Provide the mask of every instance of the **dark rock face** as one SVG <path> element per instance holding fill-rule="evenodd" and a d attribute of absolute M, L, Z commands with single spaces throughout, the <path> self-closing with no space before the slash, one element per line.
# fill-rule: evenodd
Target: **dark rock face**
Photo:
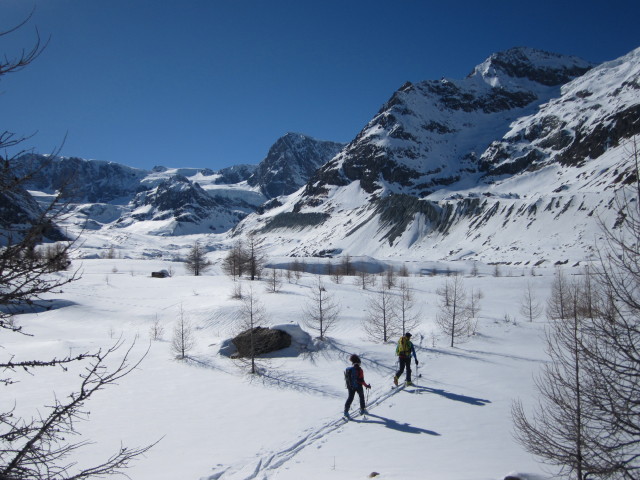
<path fill-rule="evenodd" d="M 598 125 L 590 131 L 586 129 L 578 129 L 574 138 L 567 149 L 558 157 L 558 161 L 564 165 L 578 165 L 588 158 L 596 158 L 603 154 L 610 146 L 615 146 L 619 144 L 621 140 L 631 137 L 640 133 L 640 105 L 636 105 L 613 114 L 606 118 L 604 122 Z"/>
<path fill-rule="evenodd" d="M 176 235 L 186 231 L 190 232 L 225 231 L 229 229 L 249 214 L 256 208 L 239 199 L 232 199 L 212 196 L 198 184 L 180 175 L 176 175 L 163 181 L 151 190 L 140 193 L 129 203 L 134 210 L 128 218 L 123 217 L 118 221 L 125 225 L 131 221 L 156 220 L 167 220 L 174 219 L 178 224 L 171 234 Z"/>
<path fill-rule="evenodd" d="M 267 198 L 271 198 L 292 193 L 304 185 L 317 169 L 331 159 L 343 148 L 344 144 L 333 142 L 316 140 L 305 135 L 294 133 L 288 133 L 275 142 L 268 152 L 267 156 L 258 166 L 256 170 L 248 179 L 249 186 L 260 186 L 262 192 Z"/>
<path fill-rule="evenodd" d="M 382 238 L 392 245 L 397 238 L 402 235 L 409 224 L 415 219 L 416 215 L 423 215 L 427 221 L 436 226 L 441 220 L 442 210 L 436 203 L 420 200 L 414 196 L 393 194 L 388 196 L 375 200 L 373 204 L 375 214 L 379 217 L 380 229 L 387 232 Z M 348 231 L 346 236 L 350 236 L 369 222 L 374 217 L 370 216 L 369 218 Z"/>
<path fill-rule="evenodd" d="M 319 225 L 329 218 L 329 214 L 314 212 L 307 213 L 287 212 L 283 212 L 274 217 L 265 225 L 261 231 L 263 233 L 281 228 L 292 229 L 299 229 L 301 230 L 306 227 Z"/>
<path fill-rule="evenodd" d="M 574 62 L 551 66 L 551 64 L 566 58 L 557 54 L 527 48 L 517 47 L 492 55 L 489 60 L 495 68 L 514 78 L 525 78 L 540 84 L 549 86 L 560 85 L 587 72 L 592 67 L 576 57 Z"/>
<path fill-rule="evenodd" d="M 154 219 L 160 220 L 173 217 L 180 221 L 194 223 L 207 216 L 210 210 L 219 206 L 218 202 L 204 191 L 198 184 L 190 182 L 186 177 L 176 176 L 161 182 L 155 190 L 138 194 L 131 204 L 136 208 L 147 205 L 155 207 L 153 211 L 132 215 L 133 219 L 140 220 Z"/>
<path fill-rule="evenodd" d="M 440 79 L 413 84 L 408 82 L 397 90 L 353 141 L 329 162 L 319 169 L 308 182 L 298 208 L 316 205 L 333 185 L 339 187 L 357 181 L 364 191 L 372 195 L 407 194 L 424 197 L 444 186 L 452 184 L 471 174 L 492 170 L 493 162 L 479 159 L 479 155 L 491 146 L 491 141 L 507 133 L 513 120 L 549 99 L 559 91 L 556 87 L 589 70 L 592 65 L 575 57 L 569 57 L 527 48 L 517 48 L 493 55 L 480 65 L 464 80 Z M 542 130 L 554 133 L 546 140 L 554 145 L 565 145 L 571 141 L 569 133 L 555 130 L 554 119 L 549 118 L 550 125 L 541 125 Z M 494 145 L 495 154 L 507 157 L 510 153 Z M 532 156 L 518 163 L 518 168 L 538 157 Z M 500 168 L 500 172 L 513 171 L 514 166 Z M 487 135 L 487 131 L 492 132 L 493 138 Z"/>
<path fill-rule="evenodd" d="M 232 341 L 237 349 L 237 356 L 242 357 L 252 357 L 251 352 L 253 344 L 254 355 L 260 355 L 283 349 L 291 346 L 291 337 L 288 333 L 281 330 L 259 327 L 255 327 L 236 336 Z"/>
<path fill-rule="evenodd" d="M 426 89 L 436 96 L 440 97 L 440 103 L 448 109 L 462 111 L 469 113 L 475 111 L 481 111 L 485 113 L 493 113 L 510 109 L 524 107 L 536 100 L 537 96 L 534 93 L 525 91 L 510 91 L 502 87 L 498 87 L 482 95 L 477 96 L 461 88 L 450 81 L 442 81 L 440 82 L 425 82 L 424 84 Z"/>
<path fill-rule="evenodd" d="M 0 174 L 0 247 L 10 241 L 19 241 L 24 233 L 30 229 L 42 223 L 43 210 L 40 206 L 23 186 L 17 182 L 12 171 L 3 169 Z M 53 241 L 59 241 L 68 240 L 59 227 L 49 222 L 38 227 L 38 236 L 42 239 L 47 239 Z"/>
<path fill-rule="evenodd" d="M 120 197 L 129 197 L 142 190 L 140 182 L 148 173 L 144 170 L 132 168 L 116 163 L 94 160 L 88 160 L 72 157 L 55 157 L 33 154 L 27 154 L 16 159 L 13 166 L 17 175 L 31 174 L 31 178 L 27 184 L 28 188 L 49 192 L 62 191 L 67 199 L 75 201 L 84 201 L 94 203 L 109 202 Z"/>
<path fill-rule="evenodd" d="M 610 77 L 605 65 L 603 69 L 598 67 L 565 87 L 566 93 L 542 106 L 539 113 L 522 120 L 520 128 L 500 140 L 495 140 L 483 154 L 479 166 L 486 178 L 504 175 L 514 175 L 527 171 L 533 171 L 553 163 L 569 167 L 578 167 L 602 155 L 609 149 L 640 133 L 640 107 L 637 103 L 629 104 L 627 99 L 636 97 L 640 88 L 635 81 L 622 81 L 617 88 L 602 88 L 592 91 L 582 87 L 597 88 L 599 76 Z"/>

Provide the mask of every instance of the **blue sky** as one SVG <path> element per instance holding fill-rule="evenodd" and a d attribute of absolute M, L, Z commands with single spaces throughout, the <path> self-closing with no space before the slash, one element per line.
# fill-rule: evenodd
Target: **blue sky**
<path fill-rule="evenodd" d="M 640 1 L 449 1 L 271 0 L 252 1 L 238 0 L 0 0 L 0 31 L 16 26 L 36 6 L 32 20 L 15 34 L 0 36 L 0 53 L 10 58 L 33 45 L 37 32 L 50 43 L 40 57 L 25 70 L 0 78 L 0 130 L 31 136 L 22 146 L 46 154 L 62 145 L 61 155 L 112 161 L 148 170 L 156 165 L 183 166 L 217 169 L 241 163 L 259 164 L 276 139 L 287 132 L 299 132 L 320 139 L 350 142 L 395 90 L 405 82 L 443 78 L 462 78 L 492 53 L 521 45 L 580 57 L 595 62 L 609 61 L 640 46 L 637 24 L 640 12 Z"/>

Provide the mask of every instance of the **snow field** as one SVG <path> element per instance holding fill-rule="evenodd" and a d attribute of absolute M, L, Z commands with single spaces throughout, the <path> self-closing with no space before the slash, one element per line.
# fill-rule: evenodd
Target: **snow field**
<path fill-rule="evenodd" d="M 446 277 L 409 277 L 424 321 L 419 329 L 413 331 L 422 377 L 417 379 L 414 365 L 415 387 L 391 392 L 395 361 L 395 342 L 384 344 L 365 338 L 361 323 L 366 316 L 366 300 L 372 291 L 364 291 L 348 278 L 340 285 L 325 277 L 325 288 L 342 306 L 340 320 L 324 345 L 314 340 L 302 352 L 284 351 L 282 355 L 260 363 L 265 375 L 251 378 L 231 360 L 217 353 L 221 342 L 237 333 L 237 326 L 229 316 L 241 303 L 230 298 L 234 282 L 214 269 L 201 277 L 186 276 L 180 264 L 173 265 L 175 276 L 165 279 L 150 279 L 150 272 L 167 268 L 167 262 L 130 260 L 82 260 L 83 278 L 65 287 L 51 310 L 20 315 L 17 320 L 32 337 L 1 332 L 0 355 L 15 355 L 16 359 L 45 358 L 109 347 L 121 338 L 124 344 L 111 361 L 116 362 L 135 339 L 130 359 L 135 362 L 148 351 L 140 366 L 116 385 L 97 393 L 87 405 L 91 421 L 78 423 L 79 430 L 95 443 L 80 451 L 77 460 L 86 465 L 106 458 L 123 443 L 134 448 L 161 440 L 127 472 L 135 480 L 222 479 L 364 478 L 375 470 L 381 479 L 423 479 L 458 480 L 499 479 L 514 471 L 531 480 L 543 477 L 543 468 L 513 440 L 510 413 L 512 399 L 520 397 L 527 406 L 534 402 L 533 376 L 545 360 L 542 338 L 544 319 L 528 324 L 519 313 L 519 305 L 526 283 L 531 282 L 539 302 L 546 302 L 554 269 L 537 269 L 538 276 L 464 278 L 466 289 L 483 290 L 477 336 L 452 348 L 434 326 L 438 289 Z M 78 369 L 58 370 L 20 378 L 21 382 L 6 389 L 12 396 L 0 399 L 1 408 L 16 404 L 17 412 L 25 416 L 43 414 L 55 394 L 63 398 L 77 382 Z M 251 284 L 273 324 L 303 324 L 302 309 L 316 276 L 305 274 L 296 284 L 284 281 L 281 293 L 267 293 L 262 281 Z M 352 352 L 362 356 L 366 380 L 373 385 L 369 395 L 370 415 L 345 424 L 340 418 L 346 396 L 342 373 Z M 187 361 L 177 361 L 171 350 L 171 338 L 180 307 L 193 326 L 197 341 Z M 157 316 L 165 330 L 162 341 L 149 340 L 149 328 Z M 247 294 L 250 282 L 245 281 L 243 291 Z M 516 322 L 506 323 L 505 314 Z"/>

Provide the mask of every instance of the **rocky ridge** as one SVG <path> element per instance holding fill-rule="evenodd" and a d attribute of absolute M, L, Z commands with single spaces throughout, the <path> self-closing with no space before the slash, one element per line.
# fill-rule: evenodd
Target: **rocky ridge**
<path fill-rule="evenodd" d="M 23 176 L 29 173 L 31 177 L 26 185 L 29 189 L 50 194 L 61 191 L 74 210 L 75 224 L 93 232 L 106 229 L 132 229 L 139 233 L 166 236 L 226 232 L 268 199 L 283 191 L 290 193 L 305 183 L 318 165 L 328 161 L 341 144 L 316 140 L 301 134 L 286 134 L 274 144 L 266 158 L 259 165 L 241 165 L 229 167 L 216 172 L 206 168 L 186 168 L 174 169 L 158 166 L 149 171 L 129 167 L 112 162 L 31 154 L 24 155 L 14 161 L 12 166 L 16 175 Z M 14 210 L 34 208 L 22 202 L 14 202 Z"/>

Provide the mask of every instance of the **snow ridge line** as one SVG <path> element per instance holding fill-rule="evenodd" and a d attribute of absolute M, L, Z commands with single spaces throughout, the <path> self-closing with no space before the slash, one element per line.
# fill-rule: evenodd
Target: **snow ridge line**
<path fill-rule="evenodd" d="M 255 480 L 262 473 L 266 474 L 261 479 L 267 479 L 266 473 L 271 470 L 275 470 L 293 458 L 297 453 L 336 430 L 348 422 L 343 418 L 330 421 L 297 441 L 291 446 L 280 451 L 270 454 L 266 459 L 264 457 L 258 460 L 255 468 L 248 476 L 238 477 L 236 478 L 234 474 L 241 473 L 237 471 L 233 472 L 226 471 L 207 477 L 207 480 Z M 405 388 L 403 384 L 375 398 L 367 407 L 369 409 L 374 408 Z"/>

